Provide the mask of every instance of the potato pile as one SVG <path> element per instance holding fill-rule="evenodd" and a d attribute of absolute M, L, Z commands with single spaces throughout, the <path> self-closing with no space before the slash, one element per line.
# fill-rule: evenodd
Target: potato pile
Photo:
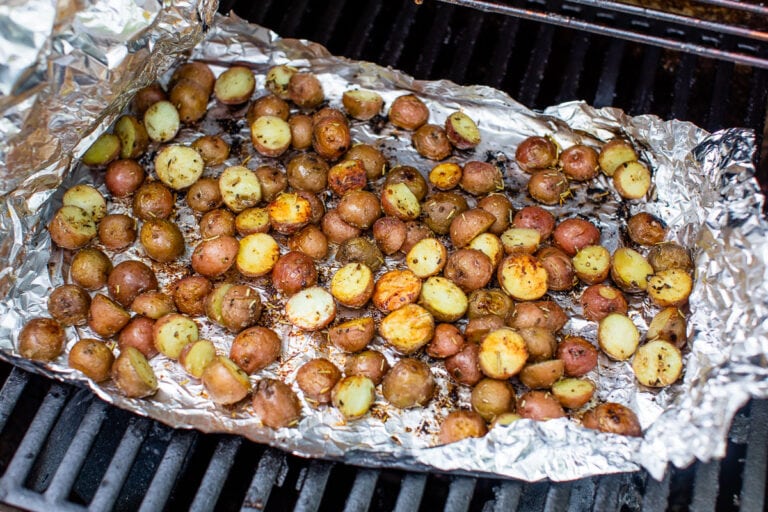
<path fill-rule="evenodd" d="M 442 368 L 455 385 L 471 388 L 471 403 L 445 417 L 438 437 L 441 444 L 484 435 L 490 426 L 507 425 L 520 418 L 546 420 L 570 415 L 588 427 L 626 435 L 642 435 L 638 419 L 630 409 L 615 403 L 597 404 L 592 379 L 601 352 L 614 361 L 629 361 L 641 386 L 670 386 L 680 377 L 686 336 L 685 306 L 692 287 L 692 262 L 687 249 L 667 240 L 666 225 L 648 212 L 628 219 L 626 245 L 611 253 L 602 244 L 599 226 L 583 217 L 556 218 L 545 206 L 562 204 L 570 195 L 569 180 L 586 181 L 606 173 L 623 199 L 642 199 L 651 187 L 651 174 L 628 141 L 612 140 L 599 149 L 580 144 L 561 150 L 551 137 L 535 136 L 522 141 L 516 149 L 516 166 L 529 175 L 528 192 L 537 204 L 513 204 L 504 192 L 505 176 L 494 163 L 471 159 L 482 135 L 475 121 L 462 111 L 450 113 L 441 125 L 431 123 L 428 105 L 412 93 L 399 96 L 389 105 L 387 118 L 399 135 L 409 135 L 425 166 L 398 165 L 373 145 L 353 143 L 350 126 L 381 117 L 385 102 L 379 93 L 358 89 L 345 91 L 339 108 L 331 107 L 318 76 L 281 64 L 264 76 L 265 90 L 256 91 L 257 79 L 249 68 L 234 65 L 216 77 L 206 64 L 191 61 L 175 69 L 167 90 L 156 83 L 137 92 L 130 113 L 119 118 L 112 133 L 101 135 L 82 158 L 86 165 L 102 169 L 108 197 L 86 183 L 69 189 L 48 227 L 53 243 L 72 254 L 67 283 L 52 291 L 48 306 L 51 318 L 32 319 L 19 334 L 18 349 L 24 357 L 51 362 L 65 351 L 66 326 L 87 326 L 96 338 L 80 339 L 68 352 L 69 365 L 99 383 L 110 378 L 125 397 L 140 398 L 155 394 L 159 383 L 148 360 L 156 356 L 177 362 L 217 405 L 238 407 L 249 396 L 253 413 L 269 428 L 294 427 L 308 408 L 335 407 L 348 422 L 367 415 L 379 396 L 400 410 L 427 405 L 436 393 L 435 369 Z M 311 359 L 284 381 L 264 377 L 259 372 L 292 356 L 262 313 L 277 307 L 294 332 L 322 332 L 328 343 L 317 348 L 345 355 L 341 366 L 324 357 Z M 178 141 L 177 133 L 204 120 L 209 107 L 225 105 L 250 131 L 249 143 L 261 158 L 239 158 L 229 150 L 241 142 L 234 132 L 207 134 L 187 145 Z M 597 324 L 596 340 L 578 336 L 567 331 L 568 315 L 554 298 L 575 293 L 584 318 Z M 627 295 L 644 294 L 660 309 L 643 336 L 630 317 Z M 200 336 L 207 321 L 221 326 L 232 335 L 229 353 Z M 187 236 L 174 220 L 181 205 L 195 213 L 197 234 Z M 137 244 L 146 259 L 114 262 L 116 255 Z M 185 274 L 161 287 L 169 265 Z M 116 202 L 129 205 L 131 214 L 111 213 Z"/>

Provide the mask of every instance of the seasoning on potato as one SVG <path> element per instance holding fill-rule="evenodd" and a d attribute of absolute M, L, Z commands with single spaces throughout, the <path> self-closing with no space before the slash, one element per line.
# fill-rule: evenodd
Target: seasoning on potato
<path fill-rule="evenodd" d="M 127 347 L 121 351 L 117 359 L 113 362 L 111 376 L 119 390 L 124 396 L 131 398 L 143 398 L 155 394 L 158 388 L 158 382 L 154 371 L 143 354 L 134 347 Z"/>
<path fill-rule="evenodd" d="M 58 322 L 49 318 L 33 318 L 26 323 L 20 332 L 17 344 L 17 349 L 20 355 L 28 359 L 44 361 L 51 361 L 57 358 L 63 352 L 65 343 L 65 334 L 64 330 Z"/>
<path fill-rule="evenodd" d="M 256 383 L 253 390 L 252 401 L 253 410 L 265 426 L 274 429 L 286 427 L 295 427 L 299 422 L 301 415 L 301 405 L 298 398 L 291 388 L 283 382 L 273 379 L 262 379 Z"/>

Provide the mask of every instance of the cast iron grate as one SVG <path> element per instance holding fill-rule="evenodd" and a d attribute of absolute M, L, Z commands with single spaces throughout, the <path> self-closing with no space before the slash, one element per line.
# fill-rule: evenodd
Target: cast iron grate
<path fill-rule="evenodd" d="M 726 459 L 670 471 L 660 483 L 643 472 L 584 479 L 565 483 L 538 483 L 360 468 L 299 458 L 234 437 L 173 429 L 106 405 L 86 390 L 51 382 L 0 362 L 0 501 L 28 510 L 347 510 L 546 511 L 617 510 L 763 510 L 766 496 L 766 463 L 768 456 L 768 401 L 754 401 L 738 414 L 731 431 Z M 649 113 L 689 120 L 712 131 L 727 126 L 747 126 L 761 137 L 765 128 L 768 70 L 701 56 L 700 52 L 671 50 L 652 38 L 627 40 L 559 26 L 555 16 L 545 19 L 552 24 L 506 15 L 472 1 L 476 8 L 429 1 L 419 6 L 411 0 L 370 1 L 264 0 L 257 3 L 224 1 L 220 10 L 227 13 L 233 5 L 236 13 L 286 36 L 306 38 L 325 44 L 334 54 L 391 65 L 422 79 L 448 78 L 462 84 L 487 84 L 504 90 L 524 104 L 536 108 L 580 98 L 597 106 L 618 106 L 633 115 Z M 706 34 L 688 27 L 667 27 L 639 18 L 634 20 L 635 32 L 681 37 L 683 41 L 765 57 L 764 43 L 736 41 L 733 34 Z M 632 16 L 596 8 L 597 2 L 579 1 L 533 0 L 517 2 L 486 2 L 496 7 L 523 6 L 543 12 L 567 14 L 585 22 L 634 24 Z M 734 3 L 729 0 L 702 0 L 698 3 Z M 767 183 L 763 156 L 760 182 Z"/>

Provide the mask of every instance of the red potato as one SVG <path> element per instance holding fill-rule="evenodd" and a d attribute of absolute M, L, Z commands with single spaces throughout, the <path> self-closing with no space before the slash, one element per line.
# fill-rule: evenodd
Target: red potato
<path fill-rule="evenodd" d="M 413 131 L 426 124 L 429 118 L 429 108 L 418 98 L 413 93 L 396 98 L 391 105 L 389 111 L 389 119 L 391 123 L 397 127 L 407 130 Z"/>
<path fill-rule="evenodd" d="M 515 228 L 530 229 L 534 229 L 539 232 L 542 241 L 548 239 L 554 230 L 555 226 L 555 218 L 550 212 L 539 206 L 526 206 L 517 212 L 512 220 L 512 224 Z"/>
<path fill-rule="evenodd" d="M 291 251 L 280 257 L 272 270 L 272 285 L 279 291 L 285 294 L 290 295 L 296 293 L 302 289 L 316 284 L 318 276 L 313 259 L 309 256 L 303 253 L 295 251 Z"/>
<path fill-rule="evenodd" d="M 181 257 L 185 251 L 185 239 L 178 225 L 165 219 L 153 219 L 144 222 L 139 233 L 139 238 L 142 246 L 146 254 L 152 259 L 161 263 L 165 263 L 173 261 Z"/>
<path fill-rule="evenodd" d="M 328 253 L 328 240 L 325 234 L 315 225 L 308 225 L 292 236 L 288 241 L 289 250 L 301 252 L 316 260 L 324 259 Z"/>
<path fill-rule="evenodd" d="M 417 152 L 422 156 L 431 160 L 440 161 L 449 157 L 452 151 L 452 147 L 450 142 L 443 127 L 430 124 L 425 124 L 417 129 L 412 136 L 412 143 Z"/>
<path fill-rule="evenodd" d="M 229 359 L 223 356 L 218 356 L 215 360 L 208 364 L 201 376 L 202 383 L 210 399 L 216 404 L 225 405 L 229 405 L 234 404 L 244 399 L 249 393 L 251 386 L 247 375 Z"/>
<path fill-rule="evenodd" d="M 135 241 L 137 237 L 137 224 L 135 219 L 127 215 L 121 214 L 109 214 L 102 219 L 98 226 L 98 236 L 99 240 L 104 247 L 113 251 L 120 251 L 132 245 Z"/>
<path fill-rule="evenodd" d="M 48 228 L 52 241 L 58 246 L 65 249 L 78 249 L 89 243 L 97 234 L 97 228 L 93 218 L 80 208 L 75 206 L 62 206 L 54 215 L 48 226 Z"/>
<path fill-rule="evenodd" d="M 558 224 L 553 233 L 553 238 L 554 244 L 565 252 L 568 256 L 573 257 L 581 249 L 585 247 L 600 244 L 600 231 L 593 223 L 579 218 L 574 218 L 565 220 Z"/>
<path fill-rule="evenodd" d="M 463 349 L 456 354 L 445 359 L 445 368 L 454 381 L 464 385 L 473 386 L 483 378 L 483 373 L 480 368 L 479 357 L 480 347 L 478 343 L 467 343 Z"/>
<path fill-rule="evenodd" d="M 148 359 L 154 357 L 158 352 L 154 344 L 154 327 L 155 321 L 149 318 L 141 316 L 134 316 L 120 332 L 118 338 L 118 344 L 122 352 L 127 347 L 132 347 L 138 350 Z"/>
<path fill-rule="evenodd" d="M 455 355 L 463 348 L 466 342 L 458 328 L 452 324 L 446 323 L 436 325 L 433 337 L 426 347 L 426 351 L 429 356 L 442 359 Z"/>
<path fill-rule="evenodd" d="M 169 217 L 173 210 L 175 199 L 170 189 L 158 181 L 150 181 L 142 184 L 134 194 L 133 203 L 133 214 L 141 220 L 160 219 Z"/>
<path fill-rule="evenodd" d="M 20 355 L 28 359 L 44 361 L 51 361 L 55 359 L 63 352 L 66 339 L 64 330 L 59 323 L 52 319 L 48 318 L 33 318 L 27 322 L 21 330 L 17 343 L 17 349 Z"/>
<path fill-rule="evenodd" d="M 540 421 L 545 421 L 560 418 L 566 416 L 565 412 L 560 404 L 549 392 L 541 391 L 531 391 L 524 394 L 518 399 L 517 412 L 524 418 Z"/>
<path fill-rule="evenodd" d="M 176 307 L 173 298 L 164 293 L 157 291 L 149 291 L 138 295 L 131 304 L 131 309 L 134 313 L 156 320 L 165 315 L 176 311 Z"/>
<path fill-rule="evenodd" d="M 111 260 L 100 250 L 93 248 L 82 248 L 73 257 L 70 268 L 70 277 L 74 283 L 86 289 L 91 291 L 99 289 L 106 285 L 108 277 L 113 268 Z"/>
<path fill-rule="evenodd" d="M 616 312 L 626 314 L 628 310 L 628 305 L 626 300 L 621 291 L 609 285 L 598 284 L 587 287 L 584 291 L 580 299 L 584 315 L 588 320 L 599 321 L 609 314 Z"/>
<path fill-rule="evenodd" d="M 476 317 L 469 320 L 464 331 L 464 335 L 467 341 L 471 343 L 480 343 L 487 335 L 489 333 L 505 326 L 504 320 L 500 317 L 494 314 L 487 314 L 487 315 Z"/>
<path fill-rule="evenodd" d="M 331 401 L 331 392 L 336 384 L 341 378 L 341 372 L 336 365 L 324 358 L 317 358 L 309 361 L 302 365 L 297 372 L 296 377 L 296 383 L 302 391 L 306 400 L 313 406 L 330 403 Z"/>
<path fill-rule="evenodd" d="M 578 181 L 587 181 L 595 177 L 599 173 L 598 154 L 594 149 L 588 146 L 578 144 L 565 149 L 560 156 L 560 163 L 564 173 L 571 179 Z"/>
<path fill-rule="evenodd" d="M 517 163 L 521 170 L 529 173 L 538 170 L 553 167 L 557 162 L 557 146 L 549 137 L 533 136 L 522 141 L 517 147 L 515 157 Z"/>
<path fill-rule="evenodd" d="M 176 282 L 173 287 L 173 301 L 180 312 L 192 316 L 200 316 L 205 314 L 205 299 L 213 289 L 211 281 L 202 276 L 187 276 Z"/>
<path fill-rule="evenodd" d="M 491 213 L 496 219 L 493 225 L 489 228 L 489 232 L 496 235 L 499 235 L 509 228 L 514 213 L 514 209 L 509 199 L 503 194 L 494 193 L 486 196 L 481 199 L 477 202 L 478 207 Z"/>
<path fill-rule="evenodd" d="M 250 375 L 268 366 L 279 359 L 282 349 L 281 339 L 273 330 L 259 326 L 254 326 L 241 331 L 233 340 L 229 356 L 232 361 L 246 373 Z"/>
<path fill-rule="evenodd" d="M 104 177 L 106 187 L 114 197 L 125 197 L 135 192 L 141 185 L 145 178 L 145 172 L 142 166 L 134 160 L 128 159 L 122 159 L 111 162 L 108 166 Z"/>
<path fill-rule="evenodd" d="M 630 409 L 618 403 L 605 403 L 599 405 L 585 413 L 582 418 L 582 423 L 585 427 L 599 430 L 603 432 L 638 437 L 642 437 L 642 428 L 636 414 Z"/>
<path fill-rule="evenodd" d="M 91 301 L 90 296 L 86 290 L 79 286 L 71 284 L 66 284 L 57 287 L 51 293 L 47 302 L 48 311 L 55 320 L 64 326 L 77 325 L 84 325 L 87 321 L 87 316 Z"/>
<path fill-rule="evenodd" d="M 110 377 L 111 371 L 115 358 L 113 353 L 102 341 L 93 339 L 82 339 L 73 345 L 68 356 L 68 364 L 70 367 L 80 371 L 96 382 L 102 382 Z"/>
<path fill-rule="evenodd" d="M 382 382 L 382 394 L 393 406 L 403 409 L 426 405 L 432 398 L 435 392 L 436 386 L 435 380 L 427 364 L 419 360 L 411 358 L 403 358 L 395 364 L 385 376 Z"/>
<path fill-rule="evenodd" d="M 89 327 L 100 336 L 106 338 L 110 337 L 116 334 L 127 324 L 130 319 L 130 314 L 118 304 L 102 294 L 96 294 L 92 299 L 89 311 L 88 322 Z"/>
<path fill-rule="evenodd" d="M 204 240 L 194 249 L 191 259 L 191 265 L 194 271 L 206 277 L 214 278 L 222 275 L 228 271 L 234 264 L 240 247 L 240 243 L 236 238 L 226 235 L 222 235 L 214 238 Z"/>
<path fill-rule="evenodd" d="M 560 249 L 553 247 L 545 247 L 537 252 L 536 256 L 539 260 L 547 273 L 547 286 L 549 290 L 560 291 L 570 290 L 578 281 L 570 258 Z"/>
<path fill-rule="evenodd" d="M 134 260 L 126 260 L 115 266 L 109 276 L 107 284 L 110 296 L 122 305 L 128 307 L 139 294 L 149 291 L 158 289 L 158 282 L 154 272 L 147 265 L 142 262 Z"/>
<path fill-rule="evenodd" d="M 386 359 L 380 352 L 373 350 L 368 350 L 350 355 L 347 359 L 344 370 L 345 375 L 350 376 L 358 375 L 369 378 L 375 385 L 379 385 L 390 368 Z"/>
<path fill-rule="evenodd" d="M 540 327 L 545 328 L 553 332 L 559 331 L 568 322 L 568 317 L 560 306 L 556 303 L 552 301 L 539 301 L 535 302 L 525 302 L 517 304 L 513 315 L 509 322 L 510 326 L 517 329 L 521 329 L 529 327 Z"/>
<path fill-rule="evenodd" d="M 234 236 L 236 231 L 236 217 L 229 211 L 225 209 L 214 209 L 204 214 L 199 222 L 200 234 L 203 239 L 207 239 L 222 235 Z"/>
<path fill-rule="evenodd" d="M 438 437 L 438 443 L 443 445 L 461 441 L 462 439 L 482 437 L 487 434 L 487 427 L 482 417 L 474 411 L 453 411 L 446 417 L 441 425 L 440 431 Z"/>
<path fill-rule="evenodd" d="M 584 338 L 577 336 L 566 336 L 557 348 L 557 357 L 564 362 L 564 374 L 570 377 L 579 377 L 584 375 L 591 371 L 597 366 L 598 360 L 598 352 L 597 348 Z"/>
<path fill-rule="evenodd" d="M 328 340 L 335 346 L 343 351 L 351 353 L 357 352 L 364 349 L 374 337 L 376 328 L 373 318 L 369 317 L 361 317 L 345 321 L 328 329 Z"/>
<path fill-rule="evenodd" d="M 504 186 L 503 179 L 500 169 L 488 162 L 474 161 L 469 161 L 464 165 L 461 180 L 459 185 L 463 190 L 472 195 L 479 196 L 503 190 Z"/>
<path fill-rule="evenodd" d="M 445 130 L 448 138 L 452 145 L 458 149 L 464 150 L 474 148 L 480 143 L 481 135 L 476 123 L 468 115 L 461 111 L 457 111 L 449 115 L 445 122 Z"/>

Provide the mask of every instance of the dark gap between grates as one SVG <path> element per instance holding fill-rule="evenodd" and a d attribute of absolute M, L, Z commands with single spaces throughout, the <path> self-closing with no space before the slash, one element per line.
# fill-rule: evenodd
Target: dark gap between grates
<path fill-rule="evenodd" d="M 355 478 L 362 470 L 359 468 L 342 464 L 334 464 L 329 473 L 328 480 L 329 484 L 323 493 L 319 506 L 319 510 L 330 512 L 344 510 L 348 498 L 355 482 Z"/>
<path fill-rule="evenodd" d="M 2 431 L 3 441 L 0 445 L 0 472 L 5 473 L 20 443 L 50 388 L 50 383 L 41 377 L 27 374 L 17 370 L 22 379 L 28 380 L 23 389 L 22 394 L 13 406 L 7 418 L 5 426 Z M 6 379 L 5 386 L 9 383 L 11 379 Z"/>
<path fill-rule="evenodd" d="M 165 508 L 168 511 L 189 509 L 213 453 L 221 437 L 220 435 L 200 435 L 195 437 L 183 465 Z"/>
<path fill-rule="evenodd" d="M 248 490 L 257 468 L 255 462 L 260 460 L 267 448 L 264 446 L 249 442 L 244 442 L 240 446 L 234 459 L 232 468 L 229 472 L 216 504 L 216 509 L 221 511 L 238 510 L 242 507 L 246 498 L 246 494 Z"/>
<path fill-rule="evenodd" d="M 379 474 L 371 503 L 370 510 L 394 510 L 400 488 L 402 477 L 402 472 L 393 470 L 382 470 Z"/>

